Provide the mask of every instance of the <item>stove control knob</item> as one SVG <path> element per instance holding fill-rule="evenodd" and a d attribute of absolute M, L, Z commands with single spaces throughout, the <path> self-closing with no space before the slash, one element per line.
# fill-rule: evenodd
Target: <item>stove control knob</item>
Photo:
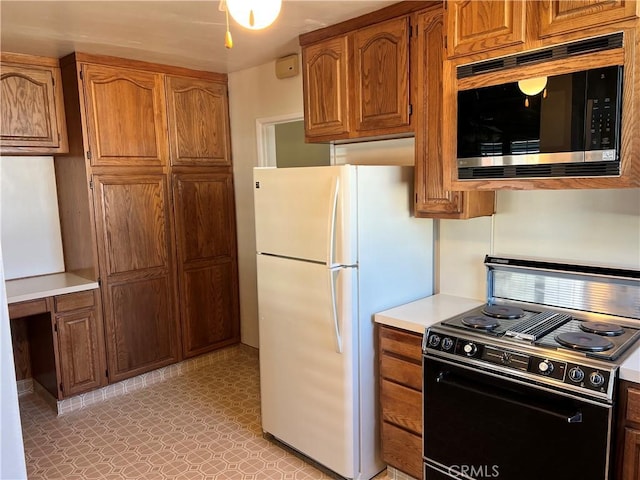
<path fill-rule="evenodd" d="M 478 348 L 477 347 L 474 343 L 470 342 L 466 344 L 465 344 L 463 348 L 464 351 L 466 355 L 470 357 L 474 356 L 477 352 Z"/>
<path fill-rule="evenodd" d="M 447 351 L 452 349 L 454 343 L 452 339 L 448 337 L 445 337 L 442 341 L 442 349 Z"/>
<path fill-rule="evenodd" d="M 576 383 L 581 383 L 584 378 L 585 375 L 583 370 L 578 367 L 572 367 L 569 372 L 569 376 L 570 380 Z"/>
<path fill-rule="evenodd" d="M 544 375 L 549 375 L 553 372 L 554 366 L 552 362 L 548 360 L 543 360 L 543 361 L 539 363 L 538 368 L 539 372 Z"/>
<path fill-rule="evenodd" d="M 438 346 L 440 342 L 440 337 L 436 334 L 434 334 L 429 337 L 429 346 L 433 347 L 437 347 Z"/>
<path fill-rule="evenodd" d="M 589 377 L 590 382 L 594 387 L 598 387 L 602 386 L 605 382 L 605 378 L 604 377 L 601 373 L 596 371 L 597 372 L 592 372 Z"/>

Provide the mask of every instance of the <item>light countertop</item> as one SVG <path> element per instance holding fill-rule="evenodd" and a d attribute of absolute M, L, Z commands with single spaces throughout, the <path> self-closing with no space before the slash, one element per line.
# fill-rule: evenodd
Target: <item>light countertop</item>
<path fill-rule="evenodd" d="M 418 333 L 423 334 L 426 327 L 473 309 L 486 303 L 482 301 L 442 294 L 437 294 L 375 314 L 374 319 L 378 323 Z M 634 351 L 627 356 L 620 368 L 619 374 L 621 379 L 640 383 L 640 345 L 636 345 Z"/>
<path fill-rule="evenodd" d="M 466 312 L 484 304 L 486 302 L 477 300 L 449 295 L 443 294 L 437 294 L 432 296 L 428 297 L 375 314 L 374 318 L 375 322 L 389 326 L 400 328 L 405 330 L 423 334 L 426 327 L 449 318 Z"/>
<path fill-rule="evenodd" d="M 5 281 L 7 300 L 8 304 L 48 297 L 58 295 L 95 289 L 99 287 L 98 283 L 71 272 L 58 273 L 26 278 L 10 280 Z"/>

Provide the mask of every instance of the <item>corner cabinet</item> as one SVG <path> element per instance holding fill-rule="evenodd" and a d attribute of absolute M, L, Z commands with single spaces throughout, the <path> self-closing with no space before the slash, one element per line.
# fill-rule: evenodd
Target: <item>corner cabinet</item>
<path fill-rule="evenodd" d="M 68 151 L 67 135 L 60 70 L 57 59 L 16 54 L 2 53 L 0 65 L 0 153 L 4 155 L 37 155 L 63 153 Z"/>
<path fill-rule="evenodd" d="M 637 480 L 640 476 L 640 384 L 627 381 L 620 381 L 620 404 L 618 423 L 617 449 L 618 453 L 617 478 L 624 480 Z"/>
<path fill-rule="evenodd" d="M 443 113 L 442 103 L 443 95 L 442 79 L 443 73 L 443 14 L 440 8 L 417 14 L 416 64 L 414 70 L 416 78 L 416 95 L 415 114 L 416 118 L 415 147 L 415 189 L 416 215 L 421 217 L 451 219 L 463 219 L 494 214 L 495 195 L 493 192 L 466 192 L 450 191 L 445 188 L 445 175 L 442 158 L 442 131 Z"/>
<path fill-rule="evenodd" d="M 389 465 L 417 479 L 423 479 L 422 442 L 422 353 L 421 349 L 422 335 L 390 327 L 379 325 L 378 330 L 380 389 L 382 459 Z"/>

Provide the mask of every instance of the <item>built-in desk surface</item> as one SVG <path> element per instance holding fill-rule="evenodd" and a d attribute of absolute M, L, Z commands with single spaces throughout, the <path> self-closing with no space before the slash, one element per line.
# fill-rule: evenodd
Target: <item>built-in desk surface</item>
<path fill-rule="evenodd" d="M 88 290 L 97 289 L 99 286 L 97 282 L 69 272 L 66 272 L 19 279 L 7 280 L 5 283 L 8 304 L 49 297 Z"/>

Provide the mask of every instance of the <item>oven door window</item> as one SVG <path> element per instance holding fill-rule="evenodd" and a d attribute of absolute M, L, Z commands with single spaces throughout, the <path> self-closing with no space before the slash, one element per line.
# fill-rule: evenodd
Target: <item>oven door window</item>
<path fill-rule="evenodd" d="M 609 478 L 609 449 L 611 409 L 558 395 L 446 364 L 427 358 L 424 364 L 424 426 L 423 445 L 426 462 L 426 480 L 454 478 L 525 480 L 564 480 L 568 479 L 601 480 Z"/>

